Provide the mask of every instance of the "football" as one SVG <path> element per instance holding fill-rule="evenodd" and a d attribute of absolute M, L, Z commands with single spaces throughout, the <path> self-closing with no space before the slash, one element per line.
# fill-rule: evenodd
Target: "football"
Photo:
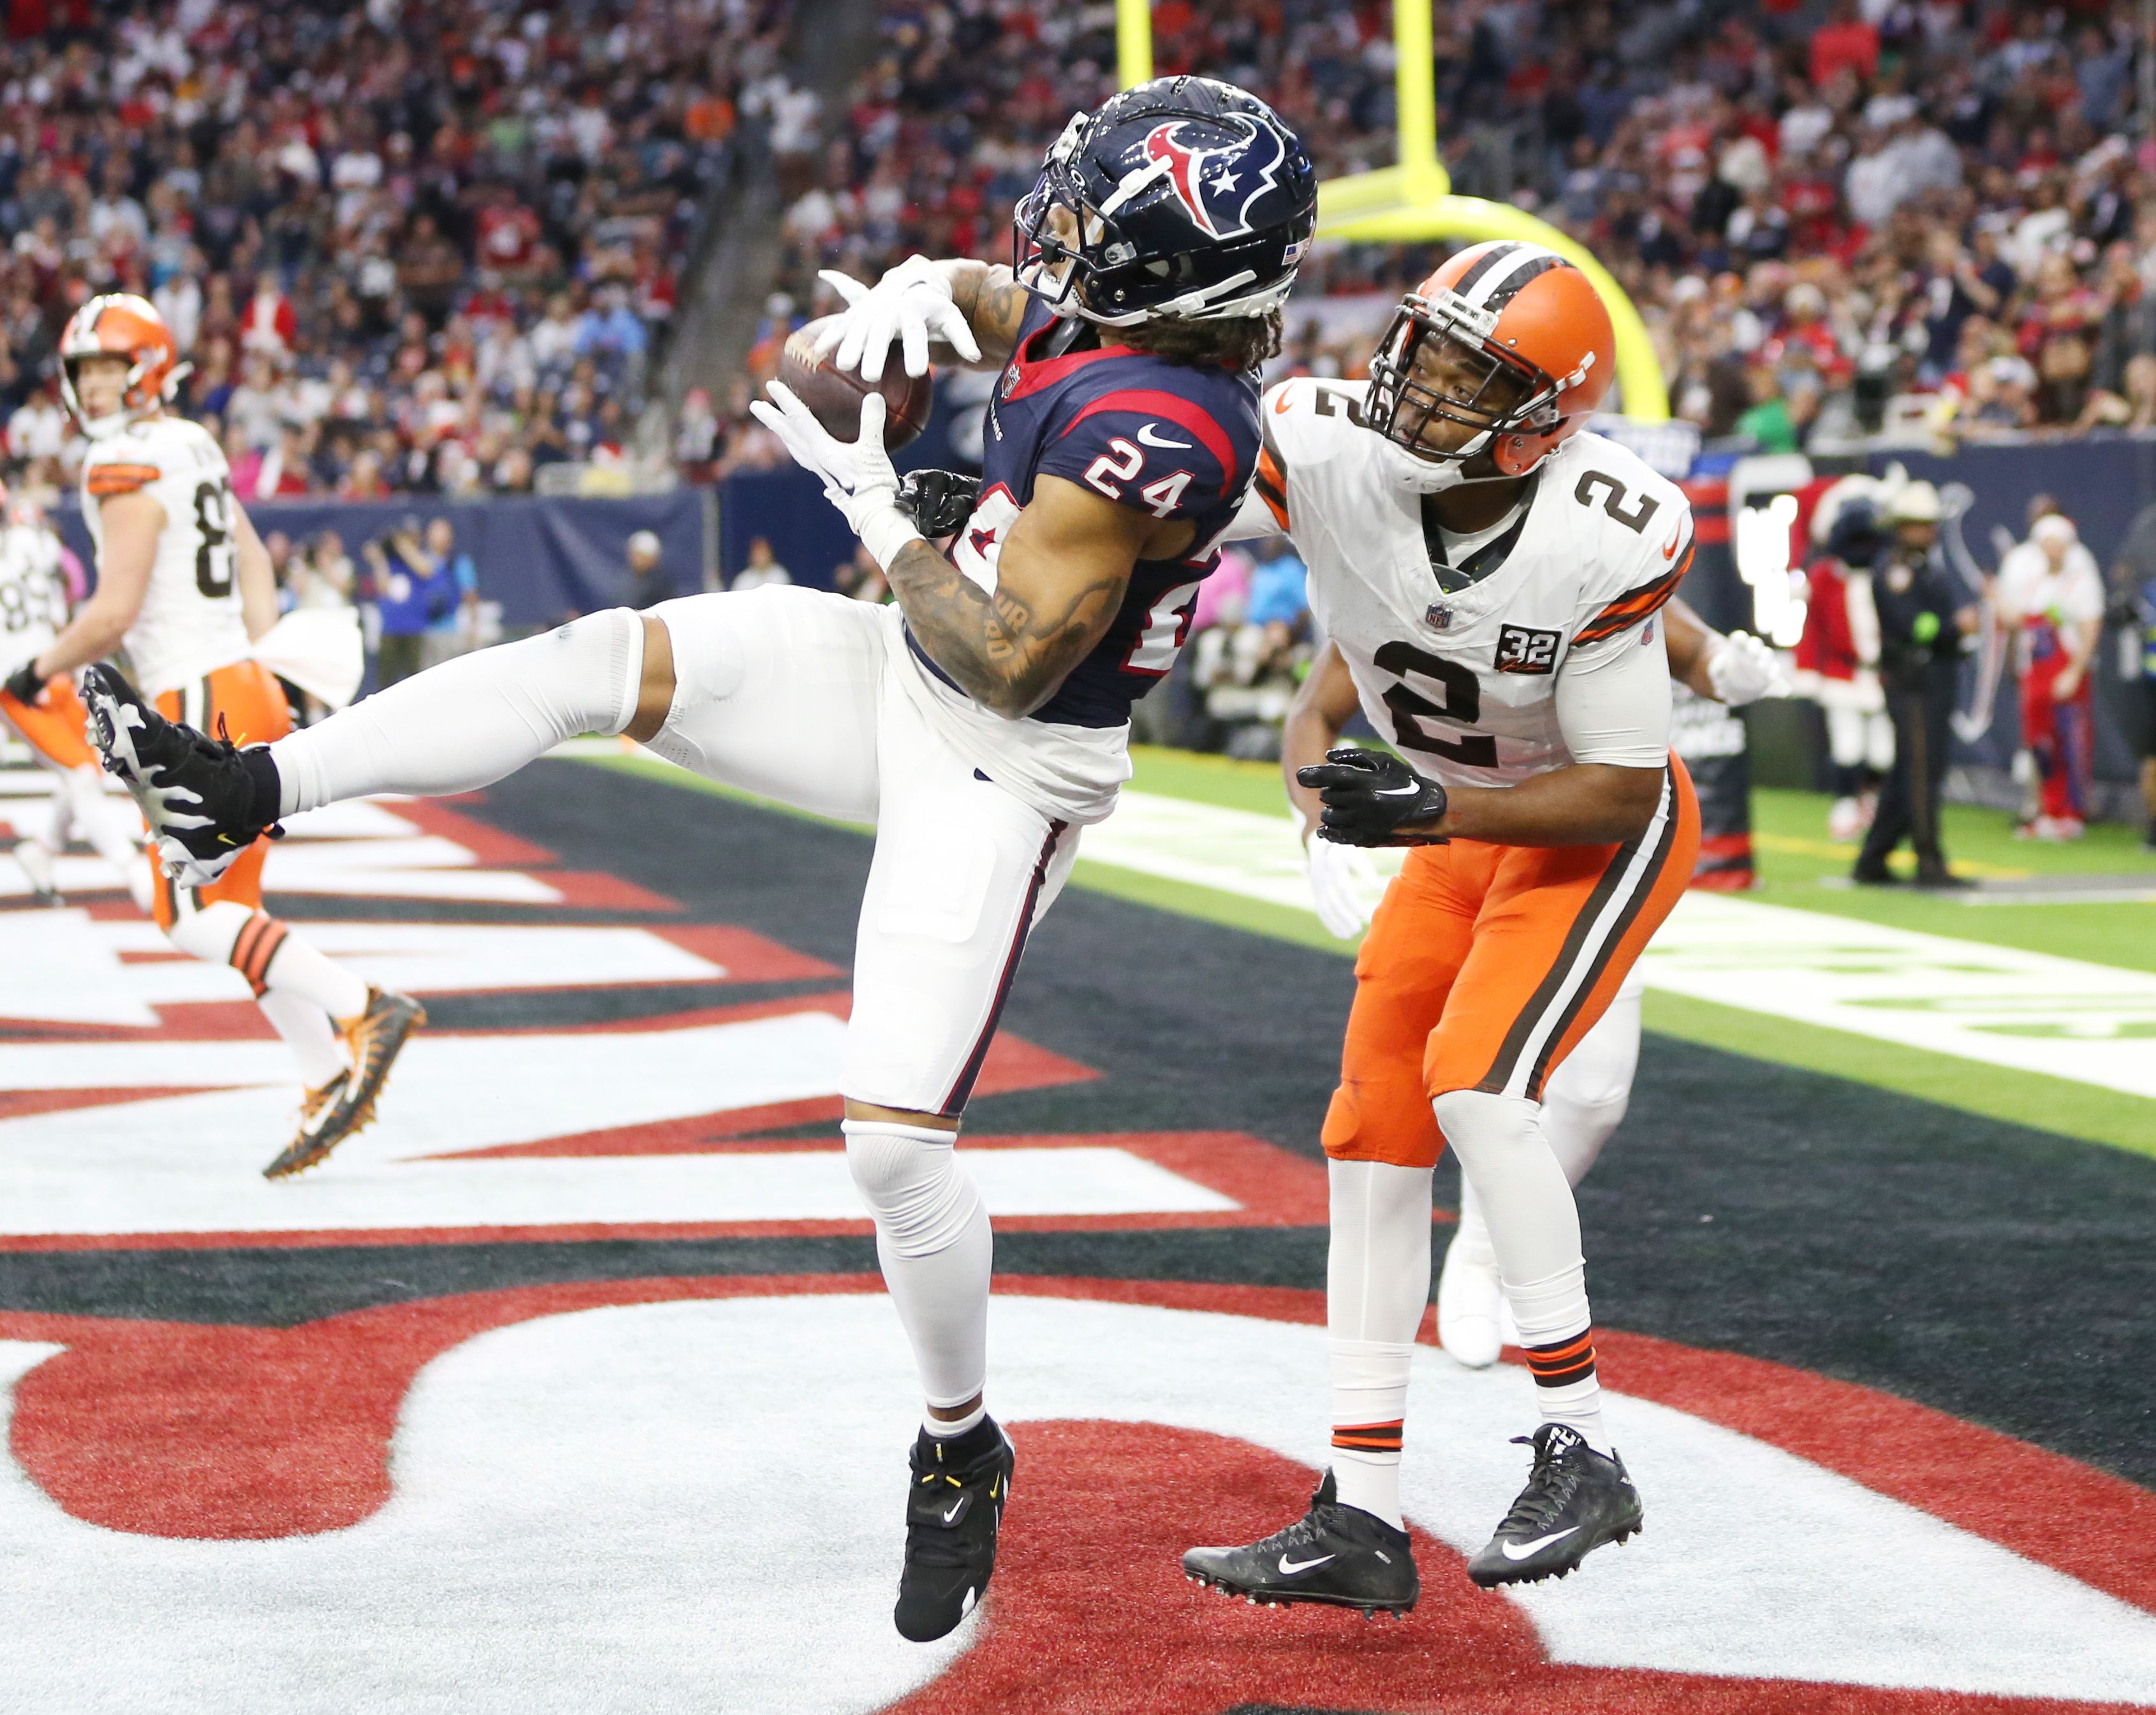
<path fill-rule="evenodd" d="M 833 352 L 818 356 L 814 347 L 819 334 L 836 317 L 824 317 L 810 322 L 791 335 L 783 347 L 777 378 L 796 394 L 833 437 L 849 444 L 857 438 L 861 401 L 872 386 L 879 387 L 887 403 L 885 440 L 887 449 L 897 450 L 916 438 L 927 424 L 932 404 L 932 376 L 908 376 L 896 342 L 891 347 L 880 382 L 870 384 L 856 373 L 839 371 L 832 363 Z"/>

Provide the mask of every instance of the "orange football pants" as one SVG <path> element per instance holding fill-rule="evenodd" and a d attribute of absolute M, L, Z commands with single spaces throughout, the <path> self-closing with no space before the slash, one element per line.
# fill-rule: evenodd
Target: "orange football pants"
<path fill-rule="evenodd" d="M 30 745 L 57 766 L 71 770 L 84 765 L 98 766 L 99 760 L 86 736 L 87 713 L 70 679 L 62 675 L 48 681 L 44 699 L 38 704 L 26 704 L 5 692 L 0 692 L 0 712 Z"/>
<path fill-rule="evenodd" d="M 1471 1089 L 1539 1101 L 1546 1078 L 1604 1014 L 1637 957 L 1691 880 L 1701 837 L 1697 801 L 1684 765 L 1672 756 L 1656 817 L 1637 840 L 1618 846 L 1522 847 L 1463 840 L 1414 848 L 1378 909 L 1356 965 L 1357 987 L 1344 1046 L 1342 1076 L 1322 1134 L 1330 1157 L 1431 1167 L 1445 1145 L 1430 1103 L 1450 1091 Z"/>
<path fill-rule="evenodd" d="M 249 660 L 222 668 L 180 689 L 159 694 L 155 701 L 161 714 L 214 737 L 227 737 L 236 745 L 272 742 L 290 730 L 290 713 L 281 686 L 268 668 Z M 161 928 L 169 931 L 182 912 L 228 900 L 259 912 L 262 898 L 261 876 L 270 841 L 262 836 L 212 886 L 183 890 L 161 873 L 157 874 L 153 915 Z M 262 973 L 283 934 L 280 925 L 274 939 L 266 934 L 257 938 L 268 943 L 257 959 L 243 965 L 244 947 L 235 948 L 233 961 L 259 989 Z"/>

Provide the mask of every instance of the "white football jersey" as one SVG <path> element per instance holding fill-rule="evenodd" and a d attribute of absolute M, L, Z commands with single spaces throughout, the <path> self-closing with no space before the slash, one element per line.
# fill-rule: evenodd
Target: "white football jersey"
<path fill-rule="evenodd" d="M 212 435 L 201 426 L 177 417 L 162 416 L 131 425 L 116 436 L 90 443 L 81 479 L 84 515 L 102 561 L 103 537 L 99 501 L 135 491 L 151 494 L 162 505 L 164 519 L 142 606 L 124 642 L 137 685 L 148 696 L 173 689 L 248 656 L 250 646 L 237 581 L 236 514 L 227 460 Z"/>
<path fill-rule="evenodd" d="M 1360 421 L 1362 387 L 1300 377 L 1269 390 L 1261 411 L 1265 448 L 1256 484 L 1308 566 L 1312 612 L 1346 660 L 1368 720 L 1419 771 L 1454 786 L 1501 786 L 1575 761 L 1558 719 L 1555 690 L 1563 674 L 1606 661 L 1615 650 L 1650 647 L 1666 682 L 1666 654 L 1654 617 L 1689 567 L 1694 526 L 1682 491 L 1623 448 L 1592 433 L 1576 433 L 1543 463 L 1517 525 L 1481 552 L 1500 559 L 1493 569 L 1452 593 L 1440 587 L 1422 524 L 1421 497 L 1394 479 L 1389 450 Z"/>
<path fill-rule="evenodd" d="M 59 540 L 49 530 L 34 523 L 0 525 L 0 677 L 9 673 L 44 651 L 64 627 L 68 617 L 67 590 Z"/>

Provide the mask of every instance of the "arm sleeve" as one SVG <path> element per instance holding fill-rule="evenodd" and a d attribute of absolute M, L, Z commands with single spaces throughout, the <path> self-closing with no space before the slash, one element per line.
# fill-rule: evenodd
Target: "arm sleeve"
<path fill-rule="evenodd" d="M 1574 761 L 1639 768 L 1660 768 L 1667 762 L 1672 703 L 1667 653 L 1658 626 L 1650 621 L 1644 632 L 1635 628 L 1604 643 L 1572 650 L 1559 669 L 1553 694 L 1558 724 Z"/>

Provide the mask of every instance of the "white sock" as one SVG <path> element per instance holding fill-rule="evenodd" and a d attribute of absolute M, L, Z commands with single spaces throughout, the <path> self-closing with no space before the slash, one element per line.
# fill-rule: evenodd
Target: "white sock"
<path fill-rule="evenodd" d="M 1514 1318 L 1536 1377 L 1538 1403 L 1546 1421 L 1564 1421 L 1580 1431 L 1598 1451 L 1609 1451 L 1600 1419 L 1577 1209 L 1565 1172 L 1542 1134 L 1537 1103 L 1475 1090 L 1447 1092 L 1432 1103 L 1438 1123 L 1473 1185 Z"/>
<path fill-rule="evenodd" d="M 475 652 L 429 669 L 270 746 L 280 781 L 280 816 L 382 791 L 434 796 L 475 789 L 501 779 L 567 740 L 587 733 L 618 734 L 633 722 L 640 691 L 644 635 L 642 616 L 624 607 L 585 617 L 542 636 Z"/>
<path fill-rule="evenodd" d="M 347 1021 L 364 1012 L 367 1005 L 368 985 L 289 929 L 268 961 L 264 979 L 268 990 L 290 994 L 305 1000 L 337 1021 Z"/>
<path fill-rule="evenodd" d="M 295 994 L 273 989 L 258 999 L 258 1006 L 298 1060 L 303 1081 L 310 1090 L 320 1089 L 351 1067 L 343 1042 L 329 1016 L 317 1005 Z"/>
<path fill-rule="evenodd" d="M 74 826 L 96 852 L 126 873 L 132 868 L 139 852 L 120 807 L 105 794 L 98 769 L 86 764 L 63 776 L 60 785 Z"/>
<path fill-rule="evenodd" d="M 879 1257 L 888 1291 L 910 1339 L 928 1406 L 943 1410 L 971 1405 L 983 1390 L 986 1372 L 986 1325 L 993 1244 L 989 1222 L 977 1188 L 955 1158 L 955 1133 L 889 1122 L 844 1120 L 850 1170 L 876 1225 Z M 929 1419 L 932 1434 L 962 1434 L 972 1421 L 938 1424 Z"/>
<path fill-rule="evenodd" d="M 1414 1338 L 1430 1298 L 1431 1271 L 1431 1171 L 1373 1162 L 1336 1160 L 1327 1163 L 1331 1205 L 1327 1280 L 1328 1339 L 1333 1471 L 1339 1500 L 1404 1528 L 1399 1499 L 1400 1451 Z"/>

